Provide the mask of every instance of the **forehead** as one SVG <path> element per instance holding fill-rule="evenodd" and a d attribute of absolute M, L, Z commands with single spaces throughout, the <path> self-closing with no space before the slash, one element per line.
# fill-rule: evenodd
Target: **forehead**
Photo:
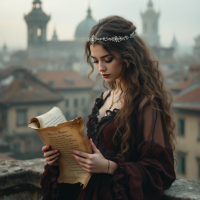
<path fill-rule="evenodd" d="M 104 49 L 102 45 L 98 44 L 95 44 L 93 47 L 92 43 L 90 46 L 91 56 L 96 57 L 96 58 L 101 57 L 108 54 L 108 52 Z"/>

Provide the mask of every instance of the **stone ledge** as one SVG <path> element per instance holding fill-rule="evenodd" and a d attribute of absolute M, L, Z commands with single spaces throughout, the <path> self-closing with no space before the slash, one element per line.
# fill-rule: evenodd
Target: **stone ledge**
<path fill-rule="evenodd" d="M 42 174 L 44 170 L 44 166 L 46 163 L 45 159 L 35 159 L 31 160 L 14 160 L 8 161 L 0 160 L 0 200 L 4 200 L 15 199 L 12 197 L 19 197 L 16 199 L 27 200 L 31 199 L 34 200 L 40 200 L 42 197 L 42 191 L 39 183 Z M 169 190 L 165 191 L 164 200 L 200 200 L 200 183 L 183 179 L 177 179 Z"/>

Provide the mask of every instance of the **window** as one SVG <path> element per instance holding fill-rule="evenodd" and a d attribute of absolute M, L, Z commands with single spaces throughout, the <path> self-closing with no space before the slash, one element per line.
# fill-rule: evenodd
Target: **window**
<path fill-rule="evenodd" d="M 17 110 L 17 126 L 27 126 L 27 110 L 25 109 L 21 110 Z"/>
<path fill-rule="evenodd" d="M 65 106 L 68 107 L 69 107 L 69 100 L 67 98 L 65 101 Z"/>
<path fill-rule="evenodd" d="M 186 174 L 186 153 L 178 153 L 178 162 L 177 169 L 178 173 L 182 174 Z"/>
<path fill-rule="evenodd" d="M 70 113 L 68 112 L 66 112 L 65 115 L 66 120 L 69 121 L 70 115 Z"/>
<path fill-rule="evenodd" d="M 74 107 L 78 107 L 78 99 L 74 99 Z"/>
<path fill-rule="evenodd" d="M 26 140 L 25 143 L 25 147 L 26 151 L 31 152 L 32 151 L 31 146 L 32 146 L 32 142 L 30 140 Z"/>
<path fill-rule="evenodd" d="M 177 126 L 178 131 L 177 129 L 178 133 L 178 135 L 183 136 L 184 136 L 185 132 L 185 124 L 184 119 L 178 119 Z"/>
<path fill-rule="evenodd" d="M 85 104 L 85 98 L 82 98 L 81 102 L 83 107 Z"/>
<path fill-rule="evenodd" d="M 35 7 L 38 8 L 40 8 L 40 4 L 38 2 Z"/>
<path fill-rule="evenodd" d="M 40 37 L 41 35 L 41 28 L 38 28 L 37 31 L 37 36 Z"/>
<path fill-rule="evenodd" d="M 200 122 L 198 125 L 198 135 L 197 139 L 200 143 Z"/>
<path fill-rule="evenodd" d="M 12 148 L 15 153 L 20 152 L 20 143 L 18 142 L 16 142 L 12 144 Z"/>

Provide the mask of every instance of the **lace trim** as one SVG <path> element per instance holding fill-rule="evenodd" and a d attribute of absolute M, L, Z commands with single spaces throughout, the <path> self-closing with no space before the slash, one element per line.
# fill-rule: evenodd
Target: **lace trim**
<path fill-rule="evenodd" d="M 99 110 L 103 105 L 109 96 L 110 96 L 111 92 L 111 90 L 107 95 L 104 100 L 103 97 L 103 92 L 100 97 L 96 99 L 95 104 L 90 115 L 88 115 L 89 120 L 88 123 L 88 128 L 93 139 L 93 135 L 96 134 L 100 126 L 106 122 L 112 120 L 120 109 L 115 108 L 113 111 L 109 110 L 106 110 L 106 115 L 102 117 L 100 121 L 98 123 L 98 117 L 97 117 L 99 114 Z"/>

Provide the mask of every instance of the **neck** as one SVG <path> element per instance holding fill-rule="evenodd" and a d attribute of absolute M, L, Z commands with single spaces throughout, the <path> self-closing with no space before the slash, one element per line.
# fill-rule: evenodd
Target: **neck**
<path fill-rule="evenodd" d="M 122 81 L 119 86 L 120 79 L 116 79 L 116 85 L 115 94 L 118 95 L 116 94 L 121 94 L 123 89 L 123 91 L 125 91 L 125 87 Z M 120 88 L 120 86 L 121 86 L 121 87 Z"/>

